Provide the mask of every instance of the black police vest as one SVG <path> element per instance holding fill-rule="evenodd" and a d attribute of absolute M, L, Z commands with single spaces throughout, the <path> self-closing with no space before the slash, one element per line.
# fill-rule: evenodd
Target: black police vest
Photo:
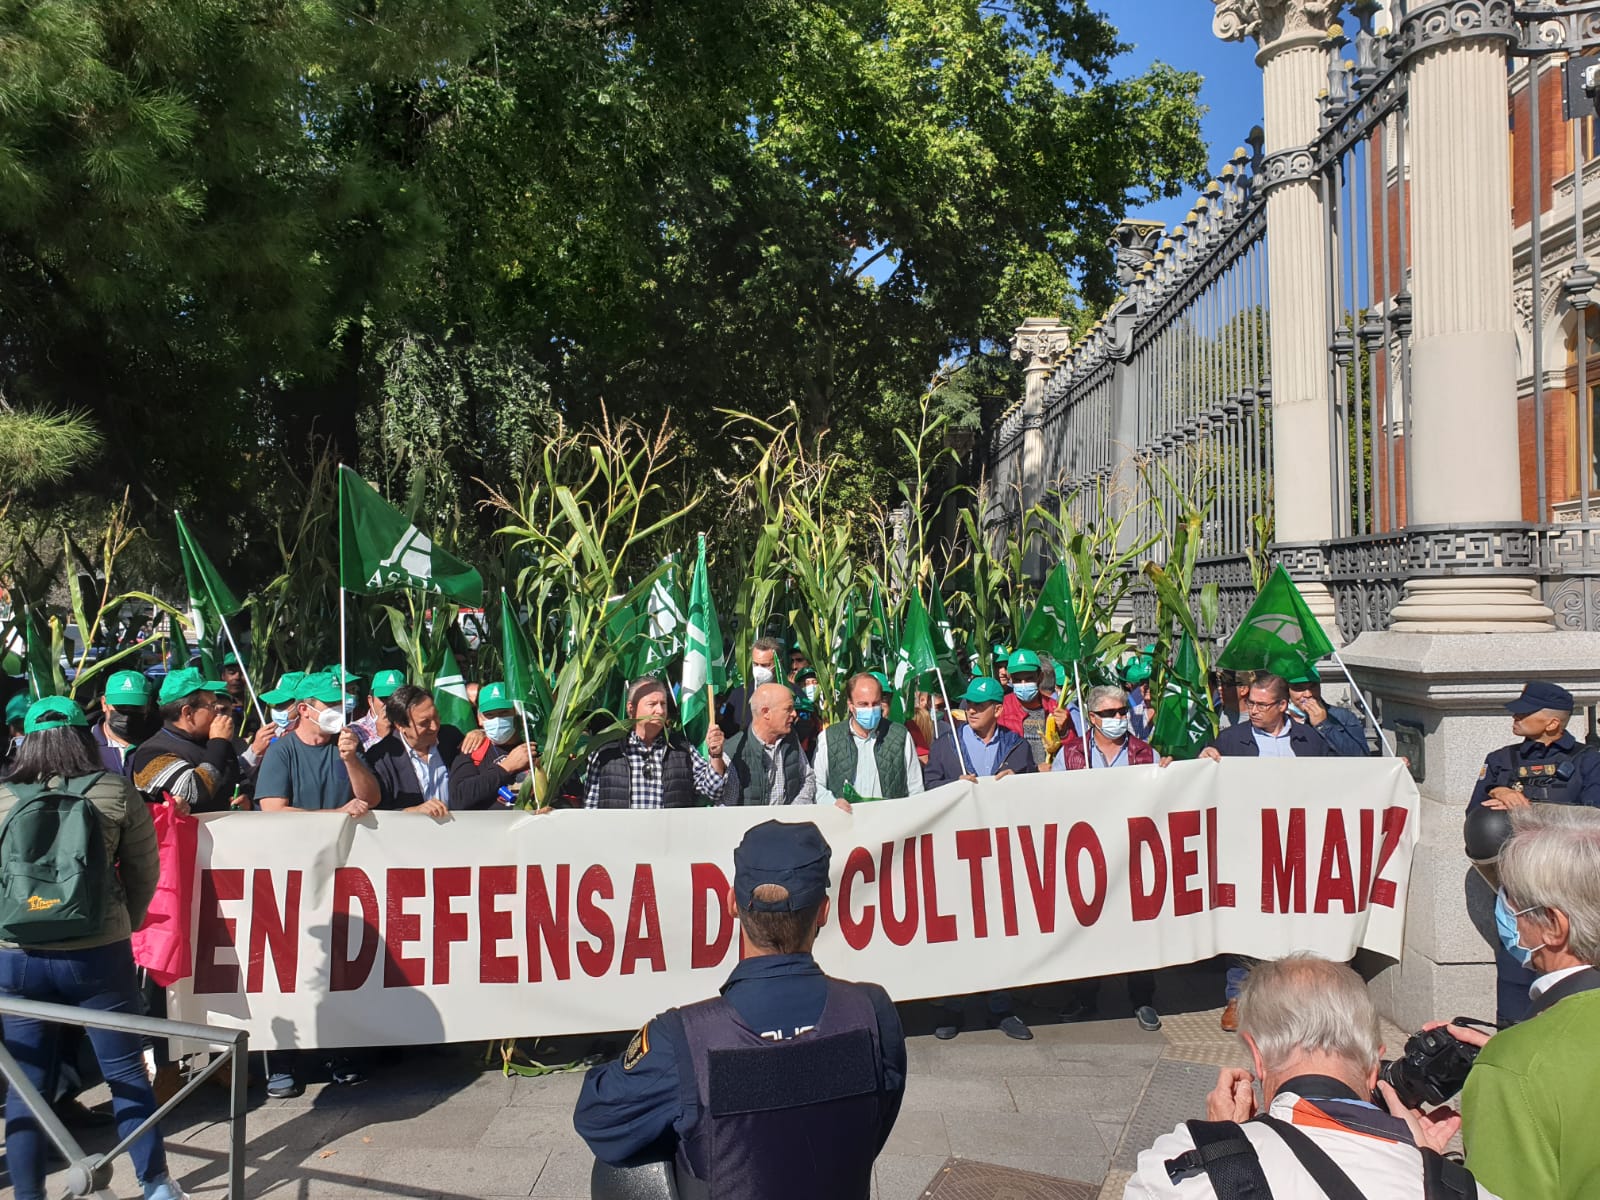
<path fill-rule="evenodd" d="M 1546 756 L 1535 762 L 1528 762 L 1519 755 L 1521 744 L 1506 746 L 1491 753 L 1486 760 L 1488 784 L 1490 788 L 1500 786 L 1518 788 L 1532 803 L 1549 803 L 1576 805 L 1581 803 L 1581 781 L 1578 770 L 1580 757 L 1593 751 L 1581 743 L 1575 743 L 1571 749 Z"/>
<path fill-rule="evenodd" d="M 696 1106 L 700 1116 L 678 1147 L 677 1175 L 701 1182 L 711 1200 L 817 1200 L 868 1200 L 880 1133 L 882 1107 L 886 1101 L 876 1011 L 865 986 L 829 979 L 826 1003 L 814 1029 L 783 1042 L 764 1039 L 741 1020 L 736 1010 L 722 997 L 679 1009 L 687 1055 L 680 1068 L 684 1107 Z"/>

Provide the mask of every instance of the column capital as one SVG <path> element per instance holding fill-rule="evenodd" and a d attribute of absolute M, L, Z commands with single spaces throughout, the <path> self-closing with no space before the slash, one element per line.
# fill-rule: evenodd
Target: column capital
<path fill-rule="evenodd" d="M 1336 24 L 1346 0 L 1214 0 L 1213 33 L 1223 41 L 1236 41 L 1253 38 L 1259 47 L 1257 62 L 1263 64 L 1277 53 L 1297 46 L 1320 43 Z"/>
<path fill-rule="evenodd" d="M 1053 369 L 1072 346 L 1071 331 L 1055 316 L 1043 317 L 1029 317 L 1015 330 L 1011 345 L 1011 357 L 1013 361 L 1022 362 L 1026 371 L 1047 371 Z"/>

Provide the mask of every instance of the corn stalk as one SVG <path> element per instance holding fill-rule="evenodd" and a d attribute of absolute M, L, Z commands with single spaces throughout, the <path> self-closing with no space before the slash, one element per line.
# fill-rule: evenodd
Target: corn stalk
<path fill-rule="evenodd" d="M 513 499 L 491 489 L 486 505 L 505 519 L 498 532 L 522 564 L 508 585 L 518 605 L 529 614 L 528 632 L 537 667 L 551 683 L 552 703 L 542 729 L 540 770 L 535 773 L 534 803 L 543 808 L 579 769 L 591 748 L 625 729 L 624 715 L 606 709 L 605 701 L 623 653 L 610 634 L 609 619 L 617 606 L 630 607 L 647 595 L 665 569 L 660 548 L 680 538 L 679 527 L 702 498 L 696 492 L 677 504 L 668 503 L 664 479 L 675 460 L 667 418 L 653 434 L 628 419 L 615 424 L 605 415 L 599 430 L 575 432 L 559 424 Z M 630 562 L 655 564 L 640 580 L 630 583 L 625 572 Z"/>

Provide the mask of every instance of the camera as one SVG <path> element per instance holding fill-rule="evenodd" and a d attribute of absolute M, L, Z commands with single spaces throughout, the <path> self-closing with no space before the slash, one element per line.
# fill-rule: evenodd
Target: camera
<path fill-rule="evenodd" d="M 1456 1040 L 1444 1026 L 1420 1031 L 1408 1038 L 1403 1057 L 1382 1062 L 1378 1077 L 1392 1086 L 1401 1102 L 1411 1108 L 1444 1103 L 1460 1092 L 1481 1048 Z M 1466 1018 L 1455 1018 L 1454 1025 L 1494 1029 L 1492 1023 Z M 1381 1097 L 1374 1097 L 1381 1107 Z"/>

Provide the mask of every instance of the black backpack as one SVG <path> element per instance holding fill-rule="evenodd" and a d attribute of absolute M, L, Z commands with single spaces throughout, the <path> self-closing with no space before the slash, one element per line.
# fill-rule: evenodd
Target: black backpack
<path fill-rule="evenodd" d="M 1200 1171 L 1207 1173 L 1217 1200 L 1272 1200 L 1273 1194 L 1255 1148 L 1237 1122 L 1191 1120 L 1185 1123 L 1197 1148 L 1164 1163 L 1169 1177 L 1174 1183 L 1191 1172 Z M 1251 1119 L 1275 1131 L 1330 1200 L 1365 1200 L 1365 1195 L 1341 1168 L 1305 1132 L 1282 1120 L 1263 1114 Z M 1424 1197 L 1428 1200 L 1477 1200 L 1477 1185 L 1466 1167 L 1426 1147 L 1419 1147 L 1423 1160 Z"/>
<path fill-rule="evenodd" d="M 24 946 L 70 941 L 100 933 L 107 908 L 110 865 L 98 810 L 85 795 L 105 772 L 98 772 L 69 781 L 56 778 L 43 783 L 8 785 L 17 798 L 0 827 L 0 940 Z"/>

